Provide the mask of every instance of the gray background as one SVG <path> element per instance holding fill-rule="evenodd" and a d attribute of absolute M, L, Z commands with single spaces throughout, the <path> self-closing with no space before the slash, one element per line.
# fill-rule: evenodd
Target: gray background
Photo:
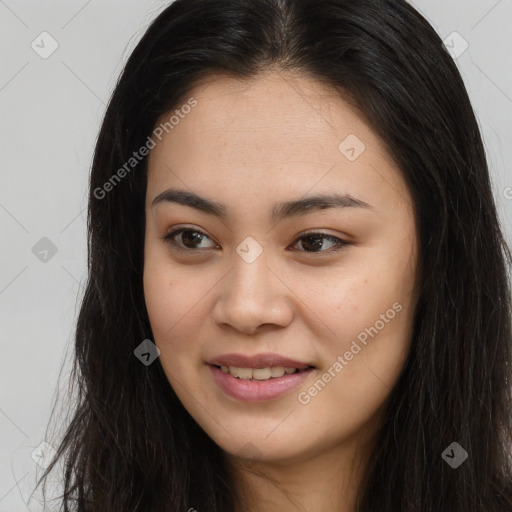
<path fill-rule="evenodd" d="M 0 368 L 0 512 L 36 511 L 41 509 L 36 496 L 27 504 L 30 488 L 41 469 L 34 458 L 44 465 L 44 451 L 31 454 L 46 438 L 46 428 L 57 390 L 66 391 L 75 321 L 86 275 L 86 203 L 88 176 L 94 144 L 105 107 L 122 66 L 149 23 L 169 3 L 161 1 L 105 0 L 28 1 L 0 0 L 0 142 L 2 185 L 0 191 L 0 220 L 2 249 L 0 253 L 0 304 L 2 332 Z M 457 31 L 470 47 L 456 59 L 474 106 L 484 138 L 500 213 L 508 240 L 512 240 L 512 39 L 510 25 L 512 18 L 512 0 L 417 0 L 412 3 L 432 24 L 442 38 L 460 52 L 462 40 L 450 34 Z M 47 59 L 40 54 L 51 49 L 52 40 L 41 32 L 48 32 L 59 46 Z"/>

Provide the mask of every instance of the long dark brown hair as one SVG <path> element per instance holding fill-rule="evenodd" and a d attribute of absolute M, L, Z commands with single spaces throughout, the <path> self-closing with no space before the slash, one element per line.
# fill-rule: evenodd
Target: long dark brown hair
<path fill-rule="evenodd" d="M 420 293 L 415 313 L 410 354 L 390 397 L 378 442 L 358 497 L 357 512 L 510 512 L 512 508 L 512 419 L 511 380 L 512 347 L 510 271 L 512 259 L 497 216 L 482 139 L 464 83 L 451 56 L 430 24 L 406 0 L 176 0 L 155 18 L 129 58 L 110 99 L 96 145 L 90 179 L 88 219 L 88 279 L 77 324 L 72 380 L 76 394 L 71 419 L 58 445 L 57 455 L 39 483 L 43 482 L 59 460 L 64 463 L 62 510 L 105 512 L 155 512 L 162 511 L 235 512 L 239 507 L 223 452 L 186 411 L 171 388 L 159 361 L 145 367 L 133 354 L 144 339 L 153 339 L 144 300 L 142 281 L 145 219 L 146 158 L 127 170 L 121 181 L 111 178 L 146 142 L 160 116 L 178 107 L 197 80 L 216 70 L 249 80 L 267 69 L 290 70 L 332 86 L 352 101 L 379 136 L 403 173 L 414 201 L 421 248 Z M 455 470 L 441 456 L 454 441 L 466 450 L 469 458 Z"/>

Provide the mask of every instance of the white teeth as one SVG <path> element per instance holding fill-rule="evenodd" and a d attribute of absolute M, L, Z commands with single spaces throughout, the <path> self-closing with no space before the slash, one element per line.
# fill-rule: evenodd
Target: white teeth
<path fill-rule="evenodd" d="M 266 368 L 258 369 L 252 369 L 251 374 L 252 372 L 252 378 L 258 380 L 267 380 L 271 378 L 271 367 L 264 367 Z"/>
<path fill-rule="evenodd" d="M 271 366 L 259 369 L 243 368 L 232 366 L 221 365 L 221 369 L 223 373 L 228 373 L 234 377 L 246 380 L 252 379 L 257 380 L 268 380 L 271 378 L 276 378 L 281 377 L 286 374 L 292 374 L 296 372 L 298 368 L 277 366 Z"/>
<path fill-rule="evenodd" d="M 272 366 L 271 369 L 271 376 L 274 377 L 279 377 L 283 376 L 285 372 L 285 368 L 281 366 Z"/>
<path fill-rule="evenodd" d="M 248 379 L 252 378 L 252 370 L 249 368 L 247 368 L 229 367 L 230 371 L 231 372 L 235 371 L 237 377 L 241 379 Z"/>

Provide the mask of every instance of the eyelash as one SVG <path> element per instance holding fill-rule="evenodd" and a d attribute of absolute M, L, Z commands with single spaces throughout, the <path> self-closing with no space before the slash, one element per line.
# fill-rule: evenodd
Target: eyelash
<path fill-rule="evenodd" d="M 303 250 L 298 252 L 303 252 L 314 257 L 318 254 L 323 255 L 330 255 L 342 250 L 347 246 L 351 244 L 350 243 L 335 236 L 320 232 L 306 232 L 299 235 L 291 245 L 295 245 L 304 238 L 318 236 L 322 238 L 337 242 L 337 247 L 322 251 L 307 251 Z M 180 228 L 173 231 L 161 238 L 163 240 L 179 252 L 191 253 L 204 251 L 207 249 L 192 249 L 180 247 L 177 242 L 173 238 L 184 232 L 190 232 L 197 233 L 208 238 L 211 238 L 200 230 L 189 228 Z"/>

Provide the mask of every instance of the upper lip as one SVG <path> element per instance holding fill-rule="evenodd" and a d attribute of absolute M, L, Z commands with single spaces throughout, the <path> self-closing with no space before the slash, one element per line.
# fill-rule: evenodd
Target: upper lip
<path fill-rule="evenodd" d="M 310 364 L 281 356 L 277 354 L 266 353 L 250 356 L 232 353 L 233 354 L 226 354 L 215 357 L 209 360 L 207 364 L 218 366 L 233 366 L 241 368 L 250 368 L 255 369 L 273 366 L 291 367 L 301 369 L 312 366 Z"/>

